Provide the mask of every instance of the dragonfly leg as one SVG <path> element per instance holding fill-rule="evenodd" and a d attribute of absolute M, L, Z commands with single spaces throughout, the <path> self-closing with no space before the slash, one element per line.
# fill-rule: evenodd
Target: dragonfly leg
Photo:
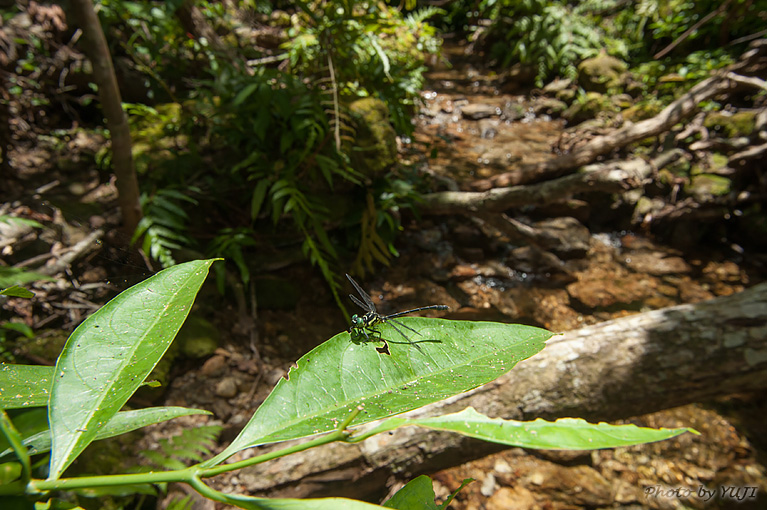
<path fill-rule="evenodd" d="M 370 331 L 371 335 L 375 338 L 377 338 L 377 341 L 383 342 L 383 346 L 375 348 L 380 353 L 390 355 L 388 343 L 381 335 L 380 331 L 370 328 L 365 328 Z M 367 337 L 367 332 L 366 335 Z"/>

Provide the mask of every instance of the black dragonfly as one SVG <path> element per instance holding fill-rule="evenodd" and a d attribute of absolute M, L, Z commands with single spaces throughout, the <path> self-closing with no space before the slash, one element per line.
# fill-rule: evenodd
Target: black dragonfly
<path fill-rule="evenodd" d="M 375 348 L 380 353 L 390 355 L 388 343 L 374 327 L 385 322 L 387 322 L 402 336 L 420 350 L 417 344 L 410 341 L 410 339 L 400 328 L 404 328 L 409 330 L 418 335 L 417 331 L 402 323 L 392 319 L 414 312 L 425 310 L 447 310 L 449 307 L 445 305 L 433 305 L 421 307 L 399 312 L 385 316 L 380 315 L 377 311 L 375 305 L 368 294 L 354 281 L 350 275 L 346 274 L 346 276 L 358 293 L 362 300 L 351 294 L 349 296 L 352 301 L 361 308 L 365 310 L 365 314 L 361 316 L 356 314 L 352 316 L 351 321 L 352 323 L 349 329 L 349 334 L 363 334 L 368 341 L 370 341 L 370 336 L 377 337 L 377 340 L 383 342 L 384 346 Z"/>

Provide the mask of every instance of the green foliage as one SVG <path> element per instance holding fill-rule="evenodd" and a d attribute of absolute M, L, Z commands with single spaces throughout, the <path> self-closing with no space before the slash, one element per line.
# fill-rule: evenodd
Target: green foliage
<path fill-rule="evenodd" d="M 395 224 L 393 209 L 409 205 L 380 197 L 401 197 L 394 190 L 375 191 L 372 210 L 367 202 L 353 203 L 368 194 L 362 190 L 365 168 L 354 168 L 346 152 L 354 149 L 355 126 L 348 113 L 346 104 L 364 95 L 383 99 L 399 132 L 412 132 L 411 115 L 423 82 L 424 56 L 439 51 L 440 40 L 426 19 L 442 12 L 429 7 L 405 14 L 381 2 L 362 3 L 345 0 L 300 2 L 290 12 L 288 29 L 280 68 L 248 65 L 245 59 L 263 57 L 250 41 L 240 44 L 243 11 L 269 23 L 272 3 L 252 0 L 233 10 L 228 3 L 203 1 L 195 5 L 229 48 L 225 50 L 187 35 L 175 15 L 181 1 L 159 2 L 101 0 L 98 12 L 114 54 L 129 65 L 130 71 L 144 76 L 140 84 L 154 104 L 126 103 L 130 118 L 134 160 L 143 190 L 142 205 L 145 215 L 134 238 L 143 237 L 144 250 L 166 267 L 174 263 L 173 250 L 192 245 L 197 235 L 188 225 L 204 225 L 214 238 L 200 243 L 203 252 L 232 259 L 243 282 L 247 282 L 253 269 L 253 253 L 259 246 L 299 244 L 307 259 L 319 269 L 343 309 L 339 294 L 339 260 L 350 255 L 335 246 L 358 252 L 356 266 L 371 269 L 373 261 L 388 261 L 393 253 L 393 236 L 400 226 L 379 233 L 376 229 Z M 355 208 L 367 213 L 364 236 L 356 234 L 362 226 L 344 221 Z M 189 198 L 201 191 L 210 207 L 203 210 Z M 344 243 L 339 238 L 365 243 L 356 247 Z"/>
<path fill-rule="evenodd" d="M 174 99 L 172 82 L 179 76 L 191 76 L 197 67 L 195 63 L 205 59 L 206 49 L 199 41 L 187 36 L 175 17 L 175 12 L 181 2 L 177 0 L 162 2 L 107 0 L 99 0 L 97 10 L 101 24 L 107 34 L 113 35 L 108 40 L 113 59 L 117 56 L 127 56 L 132 66 L 143 78 L 141 85 L 146 91 L 149 99 Z"/>
<path fill-rule="evenodd" d="M 528 0 L 521 1 L 511 0 L 483 0 L 480 4 L 481 10 L 485 16 L 490 18 L 491 24 L 482 36 L 490 44 L 490 54 L 503 68 L 517 62 L 522 64 L 534 66 L 536 70 L 536 86 L 542 86 L 546 79 L 556 75 L 572 78 L 576 76 L 578 63 L 582 60 L 596 55 L 598 51 L 606 46 L 605 36 L 591 18 L 574 9 L 566 1 Z"/>
<path fill-rule="evenodd" d="M 2 496 L 65 490 L 85 490 L 92 494 L 148 490 L 148 485 L 182 481 L 212 500 L 252 509 L 364 509 L 381 507 L 339 498 L 311 500 L 269 499 L 223 494 L 208 487 L 202 479 L 335 441 L 358 442 L 382 432 L 413 425 L 454 432 L 494 442 L 540 448 L 594 449 L 668 439 L 690 429 L 650 429 L 627 426 L 595 425 L 572 419 L 523 423 L 490 418 L 470 409 L 444 416 L 408 419 L 393 416 L 485 384 L 541 350 L 551 333 L 529 326 L 419 318 L 400 319 L 419 333 L 419 345 L 395 341 L 395 332 L 389 324 L 378 325 L 381 335 L 389 338 L 391 355 L 382 355 L 369 343 L 353 339 L 348 332 L 340 333 L 302 357 L 261 405 L 237 438 L 221 454 L 205 460 L 221 427 L 212 426 L 187 429 L 179 435 L 162 441 L 160 451 L 142 454 L 165 471 L 61 479 L 63 472 L 91 442 L 172 417 L 201 412 L 179 408 L 159 408 L 118 412 L 159 361 L 187 315 L 213 261 L 194 261 L 172 267 L 123 292 L 86 320 L 71 334 L 55 367 L 0 366 L 0 408 L 18 407 L 30 402 L 47 403 L 50 431 L 40 430 L 40 420 L 32 420 L 33 429 L 52 446 L 48 480 L 34 478 L 29 454 L 38 453 L 4 412 L 0 412 L 0 430 L 19 462 L 10 464 L 0 488 Z M 409 508 L 413 501 L 421 501 L 425 508 L 437 508 L 428 478 L 415 479 L 387 502 L 387 508 Z M 232 464 L 222 464 L 230 455 L 252 446 L 308 437 L 315 439 Z M 374 429 L 365 429 L 358 426 L 383 419 Z"/>
<path fill-rule="evenodd" d="M 142 450 L 139 454 L 150 462 L 154 467 L 166 470 L 177 470 L 182 469 L 193 463 L 201 462 L 205 457 L 209 456 L 223 427 L 219 425 L 203 425 L 197 427 L 184 429 L 181 433 L 171 437 L 159 439 L 159 450 Z"/>
<path fill-rule="evenodd" d="M 441 11 L 432 7 L 403 17 L 400 11 L 381 2 L 355 2 L 347 0 L 333 1 L 319 0 L 311 2 L 298 2 L 299 18 L 289 32 L 291 39 L 285 46 L 293 69 L 307 78 L 326 77 L 329 64 L 334 68 L 335 81 L 341 97 L 375 96 L 387 103 L 397 131 L 408 134 L 412 132 L 411 116 L 415 99 L 423 85 L 424 55 L 439 53 L 440 41 L 433 28 L 423 20 Z"/>
<path fill-rule="evenodd" d="M 143 237 L 142 249 L 161 263 L 164 268 L 170 267 L 176 263 L 172 254 L 172 250 L 193 245 L 194 241 L 187 233 L 187 223 L 190 218 L 180 203 L 199 205 L 196 200 L 179 191 L 168 189 L 162 189 L 153 195 L 141 194 L 141 204 L 144 215 L 137 228 L 132 240 L 134 242 Z M 191 191 L 200 191 L 195 189 Z"/>

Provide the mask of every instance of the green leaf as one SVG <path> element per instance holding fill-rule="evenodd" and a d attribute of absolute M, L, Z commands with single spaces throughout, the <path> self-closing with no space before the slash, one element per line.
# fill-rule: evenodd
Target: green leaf
<path fill-rule="evenodd" d="M 35 220 L 24 218 L 16 217 L 5 215 L 0 215 L 0 222 L 17 227 L 20 226 L 28 226 L 34 228 L 44 228 L 44 225 L 39 222 Z"/>
<path fill-rule="evenodd" d="M 35 294 L 27 289 L 20 287 L 17 285 L 13 285 L 13 286 L 0 290 L 0 295 L 3 295 L 13 297 L 26 298 L 28 299 L 34 297 Z"/>
<path fill-rule="evenodd" d="M 250 510 L 367 510 L 380 509 L 385 508 L 378 505 L 350 499 L 342 498 L 300 499 L 272 499 L 253 497 L 241 495 L 224 494 L 218 493 L 218 495 L 223 497 L 227 503 L 242 508 Z"/>
<path fill-rule="evenodd" d="M 7 267 L 0 267 L 0 287 L 11 288 L 17 285 L 24 284 L 28 282 L 41 281 L 54 281 L 55 279 L 47 275 L 33 271 L 28 271 L 23 268 Z"/>
<path fill-rule="evenodd" d="M 188 262 L 166 269 L 120 294 L 83 322 L 70 336 L 57 362 L 49 408 L 49 421 L 53 438 L 52 455 L 49 480 L 58 479 L 66 468 L 96 436 L 100 428 L 106 425 L 142 383 L 165 352 L 186 318 L 197 294 L 214 260 Z"/>
<path fill-rule="evenodd" d="M 383 506 L 387 508 L 392 508 L 400 510 L 439 510 L 435 502 L 435 494 L 433 488 L 432 480 L 427 475 L 421 475 L 409 482 L 393 495 Z"/>
<path fill-rule="evenodd" d="M 511 369 L 518 362 L 539 352 L 552 333 L 535 327 L 487 322 L 456 321 L 410 317 L 397 319 L 398 323 L 414 330 L 412 342 L 402 337 L 387 323 L 375 327 L 389 343 L 391 356 L 376 352 L 377 342 L 353 342 L 348 332 L 340 333 L 302 357 L 289 372 L 288 379 L 282 379 L 257 410 L 245 428 L 224 452 L 207 462 L 207 466 L 215 465 L 238 451 L 253 446 L 309 436 L 333 430 L 357 405 L 364 405 L 364 410 L 353 424 L 358 425 L 415 409 L 474 388 L 493 380 Z"/>
<path fill-rule="evenodd" d="M 0 323 L 0 328 L 1 328 L 19 333 L 27 338 L 34 338 L 34 330 L 27 325 L 23 323 L 19 322 L 6 322 L 4 323 Z"/>
<path fill-rule="evenodd" d="M 19 408 L 47 406 L 50 394 L 51 383 L 55 367 L 31 365 L 19 365 L 0 363 L 0 409 L 15 409 Z"/>
<path fill-rule="evenodd" d="M 256 220 L 262 206 L 270 181 L 266 179 L 261 179 L 256 186 L 254 190 L 251 202 L 251 220 Z"/>
<path fill-rule="evenodd" d="M 257 83 L 251 83 L 246 87 L 239 92 L 233 101 L 233 106 L 238 106 L 244 102 L 258 87 L 260 85 Z"/>
<path fill-rule="evenodd" d="M 689 432 L 699 434 L 692 428 L 660 429 L 645 428 L 634 425 L 613 425 L 605 423 L 591 424 L 582 419 L 564 418 L 551 422 L 540 419 L 530 422 L 523 422 L 498 418 L 490 418 L 469 407 L 460 412 L 443 416 L 416 419 L 398 418 L 391 418 L 353 440 L 359 440 L 403 426 L 415 425 L 435 430 L 456 432 L 466 436 L 500 444 L 527 448 L 546 449 L 590 450 L 634 445 L 664 440 Z"/>
<path fill-rule="evenodd" d="M 136 410 L 119 412 L 103 427 L 99 430 L 94 440 L 100 440 L 123 434 L 150 425 L 163 422 L 177 417 L 200 414 L 213 414 L 208 411 L 178 407 L 155 407 Z M 36 455 L 50 450 L 51 444 L 51 437 L 50 430 L 46 429 L 24 439 L 23 444 L 28 449 L 29 455 Z M 11 449 L 0 453 L 0 460 L 11 453 Z"/>

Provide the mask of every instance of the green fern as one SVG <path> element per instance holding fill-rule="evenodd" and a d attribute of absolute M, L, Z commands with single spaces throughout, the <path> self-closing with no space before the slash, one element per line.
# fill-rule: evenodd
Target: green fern
<path fill-rule="evenodd" d="M 151 196 L 145 193 L 141 197 L 141 205 L 144 215 L 135 232 L 131 242 L 135 242 L 143 236 L 142 249 L 153 259 L 159 261 L 164 268 L 177 264 L 171 251 L 193 245 L 194 241 L 187 233 L 187 224 L 189 217 L 179 203 L 183 202 L 194 205 L 198 205 L 197 201 L 179 191 L 170 189 L 163 189 Z M 199 192 L 196 187 L 189 190 Z"/>
<path fill-rule="evenodd" d="M 498 2 L 487 0 L 482 3 L 485 14 L 494 22 L 482 37 L 485 41 L 492 41 L 491 52 L 499 61 L 500 65 L 504 67 L 516 62 L 533 66 L 537 69 L 536 86 L 542 86 L 545 80 L 554 75 L 574 78 L 578 62 L 595 55 L 608 45 L 606 36 L 588 15 L 562 1 L 527 0 L 519 2 L 508 0 Z M 617 52 L 621 51 L 622 46 L 614 45 L 610 48 Z"/>
<path fill-rule="evenodd" d="M 159 450 L 143 450 L 138 453 L 150 462 L 153 466 L 167 470 L 184 469 L 190 464 L 200 462 L 209 456 L 223 427 L 218 425 L 205 425 L 200 427 L 185 429 L 178 435 L 159 441 Z"/>

